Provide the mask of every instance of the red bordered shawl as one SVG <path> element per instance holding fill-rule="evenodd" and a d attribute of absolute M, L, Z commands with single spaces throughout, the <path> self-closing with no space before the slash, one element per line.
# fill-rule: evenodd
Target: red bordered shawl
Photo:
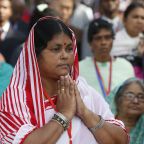
<path fill-rule="evenodd" d="M 29 36 L 24 45 L 21 53 L 16 65 L 9 85 L 4 93 L 2 97 L 1 105 L 0 118 L 0 131 L 2 139 L 2 143 L 6 143 L 8 144 L 12 143 L 17 132 L 21 127 L 22 126 L 26 124 L 31 124 L 37 127 L 42 127 L 45 123 L 44 109 L 43 90 L 40 76 L 34 45 L 34 28 L 35 24 L 31 30 Z M 78 65 L 78 58 L 76 44 L 76 40 L 73 32 L 71 31 L 72 32 L 74 59 L 74 64 L 72 68 L 72 75 L 74 80 L 76 80 L 78 76 L 79 72 Z M 53 17 L 45 17 L 40 19 L 40 21 L 43 20 L 52 18 Z"/>

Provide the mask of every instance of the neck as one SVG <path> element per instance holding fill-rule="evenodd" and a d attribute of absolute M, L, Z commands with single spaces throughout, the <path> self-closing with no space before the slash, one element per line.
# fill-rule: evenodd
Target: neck
<path fill-rule="evenodd" d="M 131 30 L 126 29 L 127 32 L 130 37 L 136 37 L 140 34 L 139 33 L 135 33 L 130 31 Z"/>
<path fill-rule="evenodd" d="M 0 22 L 0 27 L 3 27 L 4 26 L 6 22 Z"/>
<path fill-rule="evenodd" d="M 115 18 L 118 14 L 118 12 L 106 12 L 105 15 L 107 17 L 110 19 L 111 19 Z"/>
<path fill-rule="evenodd" d="M 106 56 L 101 56 L 97 55 L 99 56 L 95 56 L 95 61 L 105 63 L 103 62 L 107 62 L 111 60 L 111 56 L 110 55 Z"/>
<path fill-rule="evenodd" d="M 42 79 L 42 84 L 44 88 L 50 97 L 51 97 L 57 94 L 57 80 L 50 79 L 46 79 L 45 77 L 40 78 Z"/>
<path fill-rule="evenodd" d="M 133 116 L 131 116 L 119 114 L 118 116 L 117 114 L 117 118 L 123 121 L 126 127 L 130 130 L 135 126 L 137 122 L 139 117 Z"/>

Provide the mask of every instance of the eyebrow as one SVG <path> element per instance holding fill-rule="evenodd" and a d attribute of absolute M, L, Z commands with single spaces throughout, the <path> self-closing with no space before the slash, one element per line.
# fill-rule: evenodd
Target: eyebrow
<path fill-rule="evenodd" d="M 124 93 L 129 93 L 136 94 L 134 92 L 129 91 L 127 92 Z M 144 94 L 143 92 L 138 92 L 138 94 Z"/>
<path fill-rule="evenodd" d="M 66 45 L 68 46 L 66 47 L 71 46 L 72 46 L 72 43 L 70 43 Z"/>

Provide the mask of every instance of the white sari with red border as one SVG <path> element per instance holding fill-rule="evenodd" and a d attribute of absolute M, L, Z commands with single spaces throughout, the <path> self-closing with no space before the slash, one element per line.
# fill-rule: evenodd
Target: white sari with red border
<path fill-rule="evenodd" d="M 2 97 L 0 109 L 0 144 L 22 144 L 27 136 L 34 130 L 43 126 L 50 120 L 55 112 L 50 106 L 45 103 L 49 102 L 44 100 L 44 94 L 42 86 L 41 79 L 34 47 L 34 27 L 33 27 L 26 42 L 25 43 L 22 51 L 16 65 L 9 85 L 4 93 Z M 74 64 L 72 68 L 72 75 L 73 79 L 77 81 L 79 90 L 82 98 L 87 107 L 95 113 L 101 115 L 106 120 L 111 123 L 121 126 L 124 130 L 124 126 L 122 122 L 114 119 L 114 117 L 110 110 L 108 105 L 105 101 L 102 96 L 101 96 L 92 88 L 88 85 L 84 79 L 79 77 L 78 64 L 78 58 L 77 53 L 75 36 L 72 31 L 73 39 Z M 73 144 L 97 144 L 97 143 L 94 137 L 87 127 L 85 126 L 79 118 L 75 116 L 72 120 L 72 138 Z M 69 137 L 65 131 L 61 136 L 57 142 L 57 144 L 64 144 L 69 142 Z M 44 17 L 39 20 L 45 20 L 51 17 Z"/>

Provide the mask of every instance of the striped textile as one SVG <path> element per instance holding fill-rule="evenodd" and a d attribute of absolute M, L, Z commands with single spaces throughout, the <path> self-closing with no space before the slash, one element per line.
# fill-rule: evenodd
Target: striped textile
<path fill-rule="evenodd" d="M 30 124 L 34 127 L 30 128 L 33 130 L 37 127 L 42 127 L 45 123 L 44 109 L 43 90 L 37 60 L 34 47 L 34 28 L 35 24 L 31 30 L 28 38 L 25 43 L 22 51 L 16 65 L 9 85 L 4 93 L 2 97 L 0 109 L 0 137 L 2 137 L 2 141 L 1 139 L 2 144 L 12 144 L 16 135 L 17 132 L 23 125 Z M 75 36 L 71 30 L 73 36 L 72 41 L 73 41 L 74 61 L 74 65 L 72 68 L 72 75 L 74 80 L 76 80 L 78 76 L 79 72 L 78 65 L 78 59 L 77 52 Z M 53 17 L 44 17 L 39 20 L 39 21 L 46 20 L 51 18 Z M 21 142 L 21 144 L 23 140 L 22 138 Z"/>

